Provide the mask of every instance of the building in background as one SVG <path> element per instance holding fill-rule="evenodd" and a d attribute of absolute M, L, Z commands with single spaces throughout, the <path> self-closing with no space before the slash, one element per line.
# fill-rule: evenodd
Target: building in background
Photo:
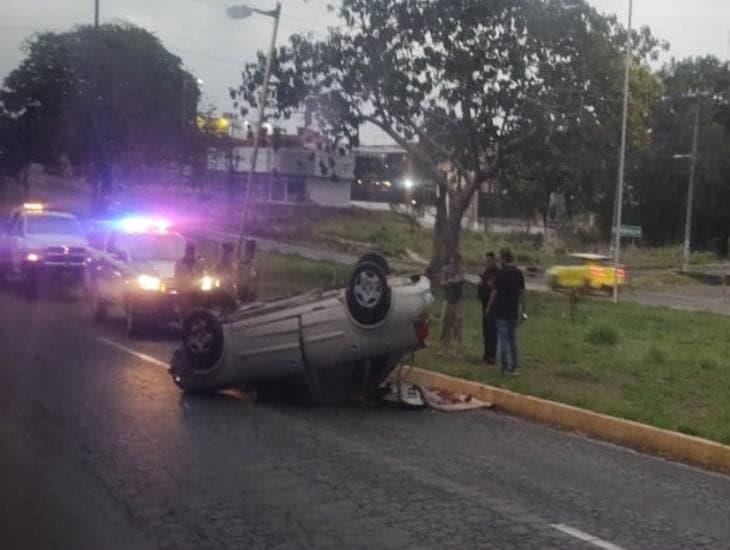
<path fill-rule="evenodd" d="M 328 146 L 319 136 L 302 129 L 297 134 L 289 135 L 272 132 L 270 127 L 260 146 L 256 169 L 252 184 L 252 201 L 293 204 L 309 203 L 335 207 L 346 207 L 350 205 L 351 186 L 354 179 L 354 156 L 349 148 L 342 146 Z M 228 187 L 232 195 L 238 194 L 244 188 L 251 166 L 253 150 L 253 136 L 236 134 L 219 139 L 216 144 L 208 149 L 207 164 L 207 185 Z"/>

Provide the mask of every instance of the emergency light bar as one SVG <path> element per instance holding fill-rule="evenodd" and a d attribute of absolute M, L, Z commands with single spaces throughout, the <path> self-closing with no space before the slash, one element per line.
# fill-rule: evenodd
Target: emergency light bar
<path fill-rule="evenodd" d="M 161 218 L 135 217 L 127 217 L 119 221 L 119 226 L 124 232 L 131 233 L 149 233 L 151 232 L 166 233 L 171 225 L 169 221 Z"/>

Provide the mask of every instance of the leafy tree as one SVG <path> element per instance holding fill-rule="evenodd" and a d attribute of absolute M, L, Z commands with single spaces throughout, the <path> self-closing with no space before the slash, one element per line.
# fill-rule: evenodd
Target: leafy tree
<path fill-rule="evenodd" d="M 110 184 L 112 166 L 127 170 L 179 160 L 184 150 L 188 128 L 195 132 L 194 120 L 200 93 L 195 79 L 182 68 L 180 59 L 167 51 L 153 34 L 130 24 L 101 25 L 98 31 L 89 26 L 80 26 L 70 32 L 59 33 L 49 32 L 35 35 L 25 43 L 26 58 L 5 80 L 0 99 L 4 111 L 26 129 L 28 139 L 18 146 L 22 156 L 46 164 L 53 164 L 63 155 L 68 155 L 73 165 L 88 168 L 91 176 L 106 192 Z"/>
<path fill-rule="evenodd" d="M 459 245 L 461 219 L 476 189 L 499 174 L 509 160 L 537 135 L 546 136 L 574 127 L 579 117 L 599 112 L 603 98 L 600 89 L 593 94 L 595 71 L 589 68 L 590 59 L 582 49 L 593 35 L 606 35 L 617 54 L 615 39 L 621 36 L 620 25 L 601 16 L 583 0 L 445 0 L 343 0 L 340 13 L 344 25 L 332 30 L 324 41 L 295 35 L 278 53 L 275 68 L 277 82 L 272 106 L 275 116 L 289 117 L 294 109 L 305 104 L 323 131 L 355 145 L 360 125 L 367 123 L 377 126 L 408 152 L 413 161 L 438 183 L 437 214 L 433 245 L 432 268 L 438 267 Z M 255 91 L 262 81 L 262 55 L 256 62 L 246 66 L 239 96 L 245 103 L 257 108 Z"/>
<path fill-rule="evenodd" d="M 604 58 L 590 63 L 592 94 L 598 94 L 601 100 L 592 102 L 591 110 L 576 118 L 573 124 L 547 134 L 538 132 L 507 163 L 502 175 L 502 182 L 510 196 L 522 202 L 526 212 L 536 210 L 545 213 L 551 193 L 560 192 L 566 197 L 570 213 L 597 212 L 603 229 L 607 235 L 612 224 L 616 182 L 622 106 L 623 56 L 617 55 L 615 47 L 607 40 Z M 638 157 L 650 149 L 652 138 L 652 113 L 662 94 L 662 82 L 650 69 L 637 60 L 632 70 L 630 83 L 631 97 L 628 115 L 628 181 L 635 172 Z"/>
<path fill-rule="evenodd" d="M 673 159 L 674 155 L 690 153 L 692 146 L 693 128 L 699 93 L 700 115 L 699 145 L 693 227 L 693 245 L 705 248 L 716 246 L 720 252 L 727 254 L 727 242 L 730 234 L 730 129 L 728 122 L 730 91 L 730 67 L 712 56 L 674 61 L 662 68 L 659 75 L 664 84 L 665 92 L 664 98 L 655 111 L 652 122 L 652 148 L 641 158 L 633 192 L 633 215 L 640 219 L 648 239 L 655 244 L 678 242 L 683 239 L 688 183 L 689 161 Z"/>

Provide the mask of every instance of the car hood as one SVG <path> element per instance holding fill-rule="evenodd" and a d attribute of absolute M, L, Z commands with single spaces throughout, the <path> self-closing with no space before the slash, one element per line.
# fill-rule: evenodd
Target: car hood
<path fill-rule="evenodd" d="M 133 268 L 139 272 L 157 276 L 164 279 L 173 278 L 175 273 L 175 261 L 167 260 L 136 260 L 132 262 Z"/>
<path fill-rule="evenodd" d="M 88 247 L 88 243 L 85 237 L 77 235 L 61 234 L 56 234 L 51 233 L 47 234 L 42 234 L 26 235 L 25 242 L 27 247 L 33 249 L 39 249 L 47 247 L 56 246 L 81 247 Z"/>

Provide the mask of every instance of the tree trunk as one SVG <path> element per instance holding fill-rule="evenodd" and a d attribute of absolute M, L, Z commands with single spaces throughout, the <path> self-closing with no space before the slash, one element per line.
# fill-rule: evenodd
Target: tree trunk
<path fill-rule="evenodd" d="M 445 190 L 439 187 L 437 189 L 435 226 L 434 225 L 431 261 L 427 269 L 428 276 L 434 276 L 445 262 L 446 252 L 446 242 L 444 238 L 445 230 L 447 223 L 447 217 L 448 213 L 446 200 L 447 196 Z"/>
<path fill-rule="evenodd" d="M 461 222 L 470 197 L 458 195 L 451 198 L 447 206 L 445 192 L 443 198 L 439 196 L 436 207 L 437 215 L 434 229 L 432 258 L 426 273 L 434 277 L 455 252 L 459 251 L 461 228 Z"/>

